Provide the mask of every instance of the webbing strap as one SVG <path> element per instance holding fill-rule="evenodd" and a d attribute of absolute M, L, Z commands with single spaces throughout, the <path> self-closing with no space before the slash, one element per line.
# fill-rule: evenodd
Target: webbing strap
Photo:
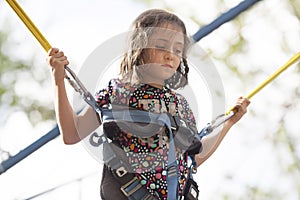
<path fill-rule="evenodd" d="M 103 122 L 107 121 L 116 120 L 121 120 L 125 121 L 130 122 L 150 123 L 160 125 L 162 126 L 166 124 L 171 125 L 170 120 L 167 114 L 165 113 L 158 114 L 139 110 L 119 110 L 103 109 L 101 113 Z"/>
<path fill-rule="evenodd" d="M 106 121 L 117 120 L 121 120 L 129 122 L 135 122 L 148 123 L 157 124 L 162 126 L 164 125 L 168 128 L 169 132 L 169 138 L 170 142 L 168 154 L 168 170 L 167 174 L 168 196 L 168 200 L 178 200 L 178 170 L 176 158 L 176 152 L 174 140 L 172 132 L 171 123 L 169 116 L 165 113 L 158 114 L 139 110 L 102 110 L 102 117 L 103 123 Z"/>
<path fill-rule="evenodd" d="M 172 132 L 170 132 L 170 142 L 168 158 L 168 168 L 167 177 L 168 195 L 168 199 L 173 200 L 177 200 L 178 198 L 178 170 L 176 156 L 176 152 L 173 135 Z M 172 131 L 170 127 L 169 130 L 170 131 Z M 167 126 L 169 127 L 171 126 Z"/>

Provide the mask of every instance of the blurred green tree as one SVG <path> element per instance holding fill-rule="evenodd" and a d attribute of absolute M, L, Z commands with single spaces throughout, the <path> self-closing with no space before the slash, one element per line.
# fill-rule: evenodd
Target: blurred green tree
<path fill-rule="evenodd" d="M 248 124 L 239 126 L 236 131 L 244 133 L 241 140 L 247 154 L 240 157 L 257 157 L 253 159 L 256 165 L 266 166 L 262 171 L 255 173 L 262 174 L 271 171 L 266 167 L 270 164 L 277 177 L 276 181 L 267 186 L 262 175 L 253 183 L 245 179 L 241 180 L 235 174 L 238 169 L 225 172 L 223 179 L 227 189 L 218 190 L 223 186 L 216 186 L 215 194 L 210 195 L 215 199 L 300 199 L 300 149 L 298 145 L 300 141 L 299 132 L 300 127 L 298 122 L 300 110 L 300 77 L 300 63 L 288 70 L 293 72 L 286 74 L 274 81 L 270 87 L 259 94 L 260 98 L 250 106 L 250 115 L 247 119 Z M 272 73 L 291 57 L 299 51 L 300 37 L 300 1 L 296 0 L 272 1 L 261 1 L 235 19 L 222 26 L 198 42 L 214 61 L 223 79 L 226 92 L 231 96 L 243 94 L 254 87 Z M 210 22 L 215 18 L 240 2 L 225 0 L 201 1 L 185 3 L 185 1 L 173 1 L 165 0 L 159 1 L 135 0 L 150 7 L 161 7 L 190 19 L 200 27 Z M 255 148 L 270 149 L 270 155 L 252 155 L 251 151 L 255 152 Z M 231 192 L 235 190 L 229 184 L 242 186 L 243 190 L 238 192 Z M 259 157 L 274 158 L 274 162 L 266 158 L 263 163 L 257 163 Z M 245 170 L 244 174 L 251 174 L 253 165 L 249 165 Z M 212 13 L 205 12 L 204 6 L 209 6 Z"/>
<path fill-rule="evenodd" d="M 4 32 L 0 32 L 0 82 L 0 109 L 2 114 L 1 119 L 1 126 L 5 125 L 5 121 L 10 114 L 16 111 L 21 111 L 25 113 L 32 124 L 32 125 L 36 125 L 38 122 L 48 120 L 54 120 L 54 112 L 51 100 L 42 102 L 40 98 L 35 98 L 39 95 L 33 96 L 25 91 L 34 90 L 37 88 L 42 88 L 47 84 L 49 84 L 49 78 L 45 78 L 45 70 L 47 69 L 36 70 L 36 68 L 33 61 L 27 61 L 14 59 L 7 55 L 5 50 L 7 50 L 6 43 L 8 33 Z M 36 93 L 40 91 L 34 91 Z"/>

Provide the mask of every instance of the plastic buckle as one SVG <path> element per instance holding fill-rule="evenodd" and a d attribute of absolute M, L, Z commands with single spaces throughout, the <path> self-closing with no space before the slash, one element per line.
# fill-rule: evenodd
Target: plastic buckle
<path fill-rule="evenodd" d="M 121 190 L 126 197 L 129 197 L 130 196 L 142 187 L 141 183 L 140 185 L 139 182 L 139 181 L 137 177 L 134 177 L 134 178 L 129 181 L 129 182 L 122 186 L 121 185 Z"/>
<path fill-rule="evenodd" d="M 198 200 L 199 195 L 199 191 L 197 183 L 190 177 L 189 177 L 186 182 L 186 188 L 184 190 L 184 199 L 191 200 Z"/>
<path fill-rule="evenodd" d="M 180 125 L 180 118 L 176 116 L 173 116 L 169 114 L 169 116 L 171 124 L 171 128 L 173 131 L 177 131 L 179 129 Z"/>
<path fill-rule="evenodd" d="M 126 171 L 125 167 L 122 166 L 117 169 L 116 170 L 116 174 L 120 177 L 122 177 L 127 174 L 127 169 Z"/>
<path fill-rule="evenodd" d="M 195 199 L 198 199 L 198 195 L 199 195 L 198 189 L 194 186 L 192 185 L 189 192 L 191 196 Z"/>

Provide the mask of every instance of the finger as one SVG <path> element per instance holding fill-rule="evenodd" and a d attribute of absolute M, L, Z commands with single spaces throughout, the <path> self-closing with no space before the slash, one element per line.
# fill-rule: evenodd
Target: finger
<path fill-rule="evenodd" d="M 235 113 L 236 113 L 240 112 L 242 105 L 240 103 L 236 103 L 236 106 L 235 104 L 234 109 Z"/>
<path fill-rule="evenodd" d="M 58 51 L 59 53 L 59 49 L 57 48 L 52 48 L 48 51 L 48 55 L 51 56 L 57 53 Z"/>
<path fill-rule="evenodd" d="M 235 112 L 238 113 L 245 114 L 247 111 L 247 106 L 248 106 L 246 102 L 247 101 L 240 101 L 242 102 L 237 102 L 234 108 Z"/>
<path fill-rule="evenodd" d="M 50 66 L 54 67 L 57 66 L 64 66 L 69 64 L 69 62 L 66 56 L 64 56 L 56 58 L 53 56 L 51 56 L 47 58 L 47 60 Z"/>
<path fill-rule="evenodd" d="M 64 52 L 63 51 L 60 51 L 56 52 L 54 55 L 53 53 L 53 57 L 58 58 L 64 57 Z"/>
<path fill-rule="evenodd" d="M 242 103 L 241 104 L 245 101 L 245 98 L 241 97 L 239 97 L 236 102 L 238 103 Z"/>
<path fill-rule="evenodd" d="M 60 57 L 62 58 L 55 59 L 53 62 L 53 64 L 62 65 L 64 66 L 69 64 L 69 61 L 65 58 L 67 57 Z"/>
<path fill-rule="evenodd" d="M 248 105 L 250 104 L 250 100 L 246 98 L 242 97 L 239 97 L 237 101 L 239 103 L 243 105 L 249 106 Z"/>
<path fill-rule="evenodd" d="M 247 111 L 247 106 L 245 102 L 240 106 L 239 111 L 243 114 L 245 114 Z"/>
<path fill-rule="evenodd" d="M 249 99 L 244 98 L 241 103 L 241 104 L 245 109 L 249 106 L 250 102 Z"/>
<path fill-rule="evenodd" d="M 248 105 L 252 102 L 250 100 L 246 98 L 245 100 L 248 107 Z"/>
<path fill-rule="evenodd" d="M 67 60 L 67 56 L 63 56 L 65 55 L 61 56 L 56 56 L 58 57 L 53 56 L 54 59 L 58 61 L 62 61 Z"/>

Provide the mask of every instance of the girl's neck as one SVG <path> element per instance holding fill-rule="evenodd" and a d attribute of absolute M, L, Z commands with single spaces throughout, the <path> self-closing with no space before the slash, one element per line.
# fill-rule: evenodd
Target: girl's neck
<path fill-rule="evenodd" d="M 159 84 L 155 83 L 147 83 L 150 85 L 157 88 L 162 89 L 163 89 L 164 85 Z"/>
<path fill-rule="evenodd" d="M 156 80 L 147 80 L 147 78 L 143 77 L 143 80 L 142 78 L 141 82 L 152 86 L 157 88 L 162 89 L 164 86 L 164 81 Z"/>

